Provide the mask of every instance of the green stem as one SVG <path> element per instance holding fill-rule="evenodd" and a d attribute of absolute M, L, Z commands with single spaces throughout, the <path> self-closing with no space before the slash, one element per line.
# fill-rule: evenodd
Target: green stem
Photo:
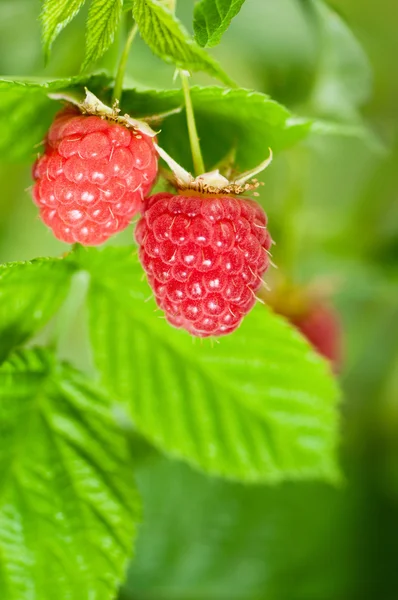
<path fill-rule="evenodd" d="M 119 63 L 116 75 L 114 88 L 113 93 L 113 102 L 120 102 L 123 89 L 123 84 L 126 68 L 129 53 L 131 45 L 136 36 L 138 32 L 138 27 L 136 23 L 132 28 L 127 38 Z"/>
<path fill-rule="evenodd" d="M 197 176 L 202 174 L 205 172 L 205 168 L 201 152 L 192 103 L 188 79 L 187 75 L 181 70 L 179 72 L 182 84 L 185 102 L 187 119 L 187 123 L 189 135 L 192 156 L 195 174 Z"/>

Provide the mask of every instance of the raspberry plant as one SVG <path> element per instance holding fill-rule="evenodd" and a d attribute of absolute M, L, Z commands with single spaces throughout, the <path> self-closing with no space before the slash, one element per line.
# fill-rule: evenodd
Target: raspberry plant
<path fill-rule="evenodd" d="M 217 45 L 245 1 L 201 0 L 194 6 L 193 39 L 176 16 L 174 0 L 90 0 L 86 28 L 86 51 L 81 73 L 69 78 L 43 81 L 28 79 L 0 80 L 2 136 L 0 151 L 10 160 L 34 161 L 35 147 L 40 149 L 33 171 L 33 197 L 42 219 L 66 245 L 61 255 L 5 264 L 0 267 L 0 460 L 2 479 L 0 490 L 0 597 L 9 600 L 112 599 L 118 594 L 141 520 L 150 518 L 141 506 L 134 479 L 135 467 L 155 450 L 211 476 L 251 484 L 313 479 L 336 483 L 340 478 L 337 462 L 339 390 L 329 365 L 287 321 L 258 303 L 247 317 L 270 262 L 271 237 L 266 228 L 267 182 L 254 204 L 247 194 L 236 198 L 227 185 L 239 181 L 239 174 L 266 163 L 270 148 L 276 158 L 311 135 L 365 135 L 361 125 L 340 125 L 294 114 L 261 92 L 241 88 L 205 48 Z M 169 90 L 124 84 L 128 54 L 138 33 L 154 54 L 177 69 L 177 84 Z M 83 7 L 84 0 L 44 0 L 40 17 L 44 50 L 47 61 L 55 39 Z M 188 275 L 183 272 L 188 251 L 179 254 L 180 261 L 172 272 L 164 256 L 177 253 L 179 226 L 192 242 L 209 237 L 214 259 L 209 272 L 199 266 L 201 254 Z M 192 191 L 170 190 L 170 180 L 193 170 L 198 179 L 206 172 L 222 174 L 229 190 L 195 195 Z M 60 349 L 69 329 L 75 328 L 80 303 L 87 327 L 85 346 L 90 346 L 89 359 L 80 361 L 80 349 L 65 361 Z M 217 343 L 196 341 L 158 316 L 151 289 L 145 281 L 133 237 L 132 216 L 143 212 L 136 231 L 141 261 L 159 303 L 171 323 L 199 336 L 229 334 Z M 124 37 L 124 23 L 129 29 L 113 72 L 96 68 L 106 52 Z M 301 3 L 324 25 L 330 10 L 316 0 Z M 199 276 L 207 298 L 197 303 L 185 283 Z M 190 76 L 202 71 L 223 85 L 191 86 Z M 128 227 L 124 245 L 92 248 Z M 160 159 L 156 195 L 150 196 Z M 87 93 L 99 103 L 86 108 Z M 174 177 L 157 153 L 176 169 Z M 224 306 L 233 304 L 226 321 Z M 52 235 L 43 225 L 43 236 Z"/>

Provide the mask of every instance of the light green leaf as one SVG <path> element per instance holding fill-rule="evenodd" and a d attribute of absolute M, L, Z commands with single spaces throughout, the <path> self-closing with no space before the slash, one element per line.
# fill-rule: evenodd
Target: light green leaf
<path fill-rule="evenodd" d="M 245 0 L 201 0 L 195 5 L 194 14 L 194 18 L 193 27 L 194 25 L 195 38 L 199 45 L 203 47 L 207 46 L 210 47 L 217 45 L 220 41 L 223 34 L 228 28 L 233 17 L 238 14 Z"/>
<path fill-rule="evenodd" d="M 0 266 L 0 362 L 4 360 L 10 351 L 37 332 L 57 311 L 68 293 L 72 272 L 71 265 L 59 259 L 37 259 L 31 262 L 19 263 L 11 263 Z"/>
<path fill-rule="evenodd" d="M 127 12 L 133 10 L 133 7 L 135 0 L 123 0 L 123 11 Z"/>
<path fill-rule="evenodd" d="M 68 600 L 73 598 L 107 600 L 114 598 L 131 551 L 138 505 L 131 468 L 127 459 L 124 438 L 111 416 L 109 401 L 85 380 L 83 376 L 67 365 L 56 363 L 53 355 L 39 350 L 31 350 L 15 355 L 0 367 L 0 471 L 2 475 L 0 485 L 0 597 L 9 600 Z"/>
<path fill-rule="evenodd" d="M 64 79 L 46 81 L 38 79 L 27 79 L 20 81 L 0 79 L 0 159 L 7 162 L 33 161 L 56 112 L 62 108 L 62 104 L 47 97 L 50 92 L 70 91 L 79 90 L 83 92 L 85 86 L 98 95 L 109 82 L 109 77 L 102 74 L 97 75 L 88 75 Z"/>
<path fill-rule="evenodd" d="M 269 154 L 269 146 L 275 152 L 291 146 L 307 136 L 310 128 L 310 121 L 304 119 L 295 120 L 287 109 L 262 93 L 244 89 L 227 89 L 215 86 L 203 87 L 193 86 L 191 93 L 200 140 L 206 166 L 209 170 L 233 148 L 236 147 L 236 168 L 241 171 L 252 168 L 264 160 Z M 151 91 L 139 92 L 132 90 L 124 90 L 122 109 L 138 117 L 153 114 L 158 114 L 185 104 L 180 90 Z M 178 162 L 187 168 L 191 168 L 189 141 L 186 129 L 185 113 L 183 112 L 163 120 L 159 137 L 159 144 Z"/>
<path fill-rule="evenodd" d="M 40 18 L 42 22 L 42 37 L 45 55 L 48 58 L 52 44 L 59 34 L 78 13 L 86 0 L 44 0 Z"/>
<path fill-rule="evenodd" d="M 86 54 L 84 63 L 82 69 L 86 67 L 103 56 L 103 55 L 113 42 L 120 23 L 123 9 L 123 0 L 91 0 L 86 29 Z"/>
<path fill-rule="evenodd" d="M 92 344 L 95 360 L 103 382 L 115 397 L 128 403 L 137 430 L 160 449 L 212 474 L 252 482 L 262 481 L 273 482 L 288 478 L 322 478 L 332 480 L 337 479 L 336 452 L 338 424 L 336 405 L 339 394 L 326 362 L 313 352 L 303 338 L 283 320 L 261 305 L 248 316 L 238 331 L 214 344 L 209 341 L 193 341 L 187 333 L 173 329 L 156 313 L 154 301 L 144 302 L 151 295 L 148 286 L 140 281 L 142 270 L 129 249 L 109 249 L 102 252 L 82 251 L 78 256 L 81 266 L 92 274 L 88 300 Z"/>
<path fill-rule="evenodd" d="M 164 60 L 188 71 L 204 71 L 228 85 L 233 85 L 232 81 L 224 72 L 215 60 L 206 51 L 199 47 L 184 28 L 180 22 L 161 0 L 135 0 L 133 14 L 140 31 L 141 36 L 155 54 Z"/>

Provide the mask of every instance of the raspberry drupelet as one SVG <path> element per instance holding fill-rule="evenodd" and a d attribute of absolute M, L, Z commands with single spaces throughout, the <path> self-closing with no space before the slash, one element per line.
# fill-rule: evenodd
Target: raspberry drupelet
<path fill-rule="evenodd" d="M 262 277 L 269 265 L 269 251 L 272 241 L 267 229 L 267 218 L 262 208 L 253 200 L 225 195 L 203 195 L 191 192 L 180 195 L 160 193 L 146 199 L 144 203 L 143 214 L 136 227 L 136 240 L 139 245 L 139 257 L 155 295 L 157 304 L 164 312 L 168 321 L 176 327 L 185 329 L 194 336 L 204 337 L 225 335 L 235 330 L 256 302 L 255 294 L 262 283 Z"/>
<path fill-rule="evenodd" d="M 157 174 L 157 155 L 152 138 L 139 131 L 94 115 L 84 115 L 75 107 L 69 106 L 57 114 L 46 138 L 44 154 L 37 160 L 33 168 L 34 187 L 33 198 L 40 210 L 41 218 L 59 240 L 69 243 L 79 242 L 84 245 L 98 245 L 128 226 L 132 218 L 141 208 L 144 197 L 150 191 Z"/>

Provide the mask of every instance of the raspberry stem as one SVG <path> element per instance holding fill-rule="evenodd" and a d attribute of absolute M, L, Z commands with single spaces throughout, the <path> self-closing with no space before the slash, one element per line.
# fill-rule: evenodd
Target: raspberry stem
<path fill-rule="evenodd" d="M 192 103 L 188 78 L 185 72 L 181 70 L 179 70 L 184 95 L 186 110 L 188 131 L 194 168 L 195 176 L 198 176 L 205 173 L 205 168 L 200 146 Z"/>
<path fill-rule="evenodd" d="M 116 102 L 120 103 L 122 93 L 123 89 L 123 84 L 127 63 L 129 53 L 131 45 L 135 38 L 138 32 L 138 28 L 137 24 L 134 24 L 127 38 L 119 63 L 115 79 L 115 83 L 112 97 L 113 103 Z"/>

